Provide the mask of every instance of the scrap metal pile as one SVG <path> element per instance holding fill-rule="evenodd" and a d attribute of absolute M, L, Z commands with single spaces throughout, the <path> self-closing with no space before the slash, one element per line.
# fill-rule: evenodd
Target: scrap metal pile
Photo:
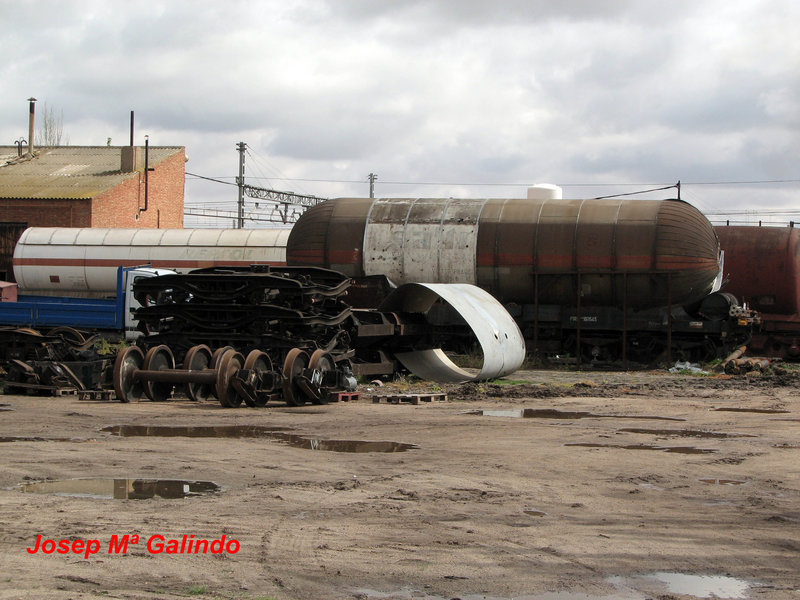
<path fill-rule="evenodd" d="M 112 360 L 97 353 L 95 346 L 99 336 L 86 336 L 81 332 L 70 327 L 56 327 L 44 333 L 31 328 L 0 327 L 0 365 L 5 371 L 5 393 L 18 393 L 37 394 L 65 392 L 82 392 L 102 386 L 104 374 L 112 364 Z"/>
<path fill-rule="evenodd" d="M 348 350 L 348 340 L 343 326 L 353 314 L 350 306 L 344 300 L 351 280 L 338 272 L 317 268 L 283 268 L 276 271 L 265 266 L 199 269 L 188 274 L 177 274 L 139 280 L 134 285 L 134 295 L 143 307 L 136 312 L 140 330 L 149 335 L 143 340 L 148 348 L 158 344 L 167 344 L 180 358 L 190 347 L 203 343 L 213 347 L 232 345 L 244 352 L 267 346 L 273 356 L 284 355 L 292 348 L 298 347 L 304 350 L 322 349 L 337 356 Z"/>
<path fill-rule="evenodd" d="M 153 400 L 166 400 L 176 384 L 183 384 L 190 398 L 202 401 L 216 396 L 223 406 L 237 406 L 243 402 L 251 406 L 261 406 L 272 400 L 282 398 L 290 405 L 300 405 L 306 402 L 325 403 L 338 391 L 354 389 L 355 382 L 346 360 L 354 355 L 349 346 L 352 310 L 343 300 L 350 282 L 344 275 L 324 269 L 300 268 L 272 270 L 268 266 L 201 269 L 188 274 L 142 279 L 134 284 L 134 295 L 143 306 L 135 312 L 139 326 L 147 335 L 139 339 L 139 345 L 125 349 L 117 357 L 113 379 L 117 396 L 125 402 L 145 396 Z M 183 369 L 174 368 L 182 363 Z"/>
<path fill-rule="evenodd" d="M 114 367 L 113 383 L 118 398 L 124 402 L 147 397 L 155 401 L 167 399 L 179 384 L 194 401 L 216 397 L 223 406 L 262 406 L 271 400 L 282 400 L 292 406 L 326 403 L 356 386 L 355 374 L 392 374 L 399 361 L 413 372 L 422 371 L 427 378 L 451 381 L 472 379 L 476 376 L 456 367 L 433 340 L 440 340 L 440 328 L 426 318 L 433 305 L 450 304 L 468 332 L 473 332 L 484 351 L 485 365 L 476 377 L 490 378 L 516 371 L 525 355 L 520 331 L 506 311 L 489 294 L 466 285 L 480 296 L 469 294 L 463 286 L 400 287 L 385 311 L 353 309 L 345 300 L 351 279 L 337 272 L 315 267 L 271 267 L 265 266 L 213 268 L 138 280 L 132 290 L 142 306 L 135 315 L 144 334 L 136 345 L 119 352 Z"/>

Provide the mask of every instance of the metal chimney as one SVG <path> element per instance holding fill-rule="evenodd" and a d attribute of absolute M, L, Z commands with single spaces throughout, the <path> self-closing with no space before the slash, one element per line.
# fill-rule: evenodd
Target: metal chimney
<path fill-rule="evenodd" d="M 130 110 L 130 146 L 121 146 L 121 157 L 120 170 L 124 173 L 129 173 L 143 170 L 143 160 L 141 147 L 134 147 L 134 111 Z"/>
<path fill-rule="evenodd" d="M 33 157 L 34 145 L 34 126 L 35 106 L 36 98 L 31 97 L 28 99 L 29 103 L 29 125 L 28 148 L 28 155 Z"/>

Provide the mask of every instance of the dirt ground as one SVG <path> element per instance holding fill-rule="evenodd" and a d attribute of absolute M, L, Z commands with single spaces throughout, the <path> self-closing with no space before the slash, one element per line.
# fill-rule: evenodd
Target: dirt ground
<path fill-rule="evenodd" d="M 523 371 L 504 383 L 448 386 L 448 400 L 410 404 L 372 403 L 373 394 L 443 391 L 434 385 L 361 387 L 362 399 L 320 406 L 224 409 L 210 402 L 197 404 L 180 397 L 166 403 L 122 403 L 66 397 L 0 396 L 0 565 L 0 598 L 81 599 L 87 598 L 374 599 L 506 599 L 549 600 L 725 598 L 800 598 L 800 382 L 794 377 L 690 377 L 659 372 L 626 373 Z M 118 499 L 103 496 L 24 493 L 23 484 L 76 478 L 116 479 L 118 488 L 142 490 L 125 479 L 207 481 L 221 485 L 218 491 L 180 498 Z M 185 535 L 189 543 L 205 538 L 215 553 L 195 554 L 179 547 Z M 179 493 L 198 486 L 178 484 Z"/>

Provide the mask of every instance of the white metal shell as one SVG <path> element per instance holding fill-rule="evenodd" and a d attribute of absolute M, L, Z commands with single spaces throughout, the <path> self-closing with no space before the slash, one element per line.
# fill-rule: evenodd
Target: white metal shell
<path fill-rule="evenodd" d="M 218 230 L 210 229 L 111 229 L 89 228 L 28 228 L 22 235 L 15 249 L 13 262 L 15 279 L 24 292 L 42 291 L 115 293 L 116 271 L 119 266 L 149 265 L 183 272 L 198 268 L 223 265 L 286 264 L 285 252 L 289 229 Z"/>
<path fill-rule="evenodd" d="M 450 199 L 445 201 L 424 199 L 394 199 L 390 200 L 376 200 L 371 207 L 366 222 L 363 248 L 364 254 L 364 269 L 366 275 L 385 275 L 398 285 L 409 282 L 476 283 L 476 254 L 478 223 L 485 201 Z"/>
<path fill-rule="evenodd" d="M 480 345 L 483 355 L 483 364 L 478 373 L 471 373 L 455 365 L 440 348 L 395 353 L 395 357 L 414 374 L 423 379 L 440 382 L 459 382 L 491 379 L 511 374 L 520 368 L 525 358 L 525 342 L 518 325 L 502 305 L 487 292 L 475 286 L 466 284 L 447 284 L 413 283 L 403 285 L 391 293 L 381 305 L 380 310 L 419 313 L 427 313 L 438 301 L 443 300 L 455 309 L 472 330 Z"/>

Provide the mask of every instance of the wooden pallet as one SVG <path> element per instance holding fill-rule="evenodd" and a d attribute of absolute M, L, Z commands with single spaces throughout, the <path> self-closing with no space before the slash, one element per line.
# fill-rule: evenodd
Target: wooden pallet
<path fill-rule="evenodd" d="M 80 400 L 87 400 L 110 401 L 112 400 L 115 393 L 114 390 L 104 389 L 99 390 L 81 390 L 77 392 L 78 398 Z"/>
<path fill-rule="evenodd" d="M 66 396 L 72 396 L 79 392 L 75 387 L 54 387 L 52 390 L 52 394 L 57 397 Z"/>
<path fill-rule="evenodd" d="M 421 402 L 443 401 L 447 401 L 447 395 L 444 393 L 430 393 L 426 394 L 410 394 L 388 395 L 374 395 L 372 399 L 373 403 L 402 404 L 408 404 L 417 405 Z"/>
<path fill-rule="evenodd" d="M 328 396 L 328 402 L 349 401 L 356 401 L 360 400 L 361 394 L 360 392 L 338 392 L 334 393 L 330 393 Z"/>

